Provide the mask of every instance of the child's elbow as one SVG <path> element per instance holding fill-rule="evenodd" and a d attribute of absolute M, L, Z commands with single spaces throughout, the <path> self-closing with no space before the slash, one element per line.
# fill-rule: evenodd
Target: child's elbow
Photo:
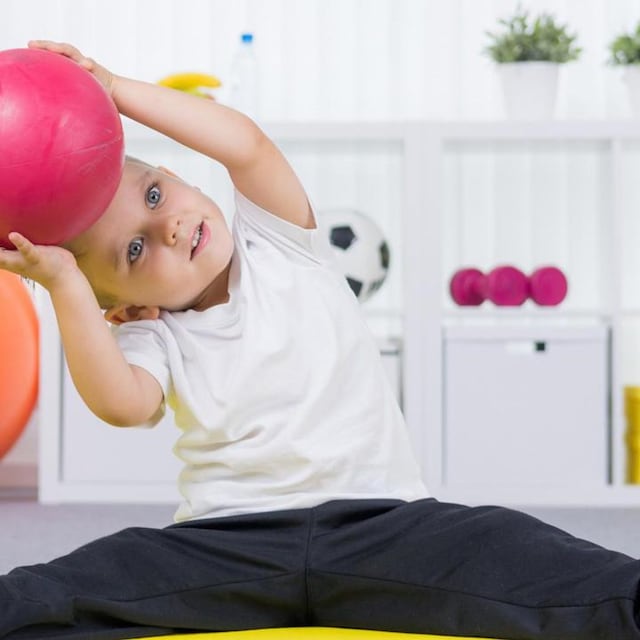
<path fill-rule="evenodd" d="M 130 408 L 128 409 L 121 407 L 115 409 L 94 411 L 97 417 L 111 426 L 119 428 L 136 427 L 144 426 L 147 427 L 153 427 L 159 421 L 163 414 L 162 406 L 158 406 L 155 410 L 135 409 Z"/>
<path fill-rule="evenodd" d="M 250 166 L 265 153 L 269 153 L 274 145 L 272 140 L 266 134 L 256 123 L 247 118 L 247 126 L 244 131 L 241 143 L 236 146 L 236 151 L 238 154 L 235 164 L 237 168 Z"/>

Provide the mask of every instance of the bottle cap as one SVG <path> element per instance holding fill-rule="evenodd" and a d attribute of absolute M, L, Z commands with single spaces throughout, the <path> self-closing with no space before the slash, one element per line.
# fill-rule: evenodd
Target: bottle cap
<path fill-rule="evenodd" d="M 241 41 L 246 44 L 248 44 L 252 43 L 253 39 L 253 35 L 254 34 L 246 32 L 248 33 L 242 33 L 241 36 Z"/>

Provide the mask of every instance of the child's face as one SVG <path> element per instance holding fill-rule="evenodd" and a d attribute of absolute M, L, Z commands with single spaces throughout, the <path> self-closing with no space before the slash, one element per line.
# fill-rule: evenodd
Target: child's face
<path fill-rule="evenodd" d="M 127 159 L 122 180 L 115 196 L 105 213 L 90 229 L 73 241 L 71 249 L 76 253 L 79 265 L 100 297 L 116 300 L 116 304 L 177 310 L 192 308 L 206 308 L 227 299 L 228 269 L 233 249 L 233 242 L 226 222 L 218 206 L 201 192 L 165 170 Z"/>

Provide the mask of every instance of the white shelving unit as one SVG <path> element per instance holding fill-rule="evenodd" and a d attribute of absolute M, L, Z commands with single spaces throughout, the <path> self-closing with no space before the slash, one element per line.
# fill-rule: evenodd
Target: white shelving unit
<path fill-rule="evenodd" d="M 427 424 L 417 444 L 430 488 L 440 499 L 472 503 L 528 504 L 640 505 L 640 487 L 624 485 L 625 457 L 622 386 L 640 381 L 637 365 L 640 361 L 636 328 L 625 331 L 625 325 L 639 322 L 637 298 L 632 286 L 633 273 L 640 273 L 640 264 L 632 254 L 639 181 L 634 176 L 640 141 L 640 122 L 556 122 L 535 123 L 502 122 L 428 124 L 424 133 L 430 156 L 438 158 L 425 195 L 424 208 L 432 213 L 429 237 L 443 239 L 439 247 L 432 241 L 427 249 L 439 255 L 429 262 L 430 276 L 438 279 L 438 299 L 424 297 L 407 308 L 405 347 L 407 354 L 420 352 L 438 386 L 421 394 L 420 380 L 409 367 L 405 373 L 405 408 L 411 424 Z M 579 331 L 589 327 L 604 327 L 611 335 L 608 376 L 608 421 L 602 425 L 602 448 L 598 482 L 572 483 L 571 461 L 582 444 L 577 439 L 567 451 L 567 482 L 535 483 L 523 487 L 514 477 L 505 477 L 502 484 L 485 485 L 482 481 L 461 483 L 447 472 L 447 418 L 443 413 L 446 378 L 446 366 L 441 327 L 483 328 L 488 326 L 508 332 L 523 326 L 546 332 L 558 326 L 574 327 Z M 472 257 L 485 269 L 512 260 L 525 271 L 546 262 L 569 263 L 570 290 L 574 293 L 559 308 L 498 308 L 486 303 L 480 308 L 455 308 L 445 292 L 448 280 L 456 266 L 469 266 Z M 495 215 L 484 228 L 472 220 L 477 209 L 490 214 L 493 207 Z M 568 438 L 558 437 L 548 442 L 549 451 L 556 455 L 555 446 L 568 447 Z M 471 226 L 477 233 L 458 239 Z M 482 424 L 482 416 L 477 419 L 490 434 L 492 424 Z M 510 454 L 497 448 L 495 458 Z M 559 181 L 566 183 L 562 189 L 552 188 Z M 412 300 L 418 289 L 407 295 Z M 537 236 L 537 247 L 530 240 Z"/>
<path fill-rule="evenodd" d="M 632 212 L 636 201 L 640 206 L 640 180 L 634 180 L 634 167 L 640 171 L 640 122 L 457 123 L 449 122 L 302 122 L 298 123 L 264 123 L 264 128 L 282 147 L 306 185 L 318 210 L 339 204 L 361 208 L 376 217 L 389 236 L 394 266 L 387 285 L 366 309 L 376 334 L 402 338 L 403 406 L 415 448 L 431 492 L 441 499 L 473 503 L 499 502 L 505 504 L 599 504 L 640 505 L 640 487 L 624 485 L 624 463 L 622 387 L 635 381 L 636 370 L 630 355 L 637 342 L 638 378 L 640 382 L 640 290 L 635 295 L 630 274 L 640 272 L 640 260 L 631 255 L 633 230 L 640 231 Z M 602 426 L 601 480 L 581 487 L 555 479 L 552 485 L 521 487 L 505 478 L 504 484 L 488 488 L 480 483 L 458 482 L 445 472 L 445 359 L 443 343 L 445 327 L 544 327 L 601 327 L 611 334 L 608 419 Z M 92 444 L 93 435 L 72 445 L 70 432 L 63 427 L 79 401 L 66 381 L 59 341 L 50 308 L 43 304 L 40 491 L 42 501 L 89 500 L 174 500 L 173 481 L 165 469 L 154 471 L 150 433 L 136 434 L 136 444 L 117 432 L 118 444 L 108 447 Z M 453 268 L 475 260 L 482 269 L 511 258 L 527 269 L 537 260 L 568 259 L 572 295 L 560 308 L 457 309 L 447 300 L 447 282 Z M 230 191 L 222 172 L 188 159 L 181 149 L 149 135 L 138 126 L 126 127 L 130 153 L 176 168 L 199 184 L 214 184 L 223 210 L 229 209 Z M 120 449 L 126 459 L 133 446 L 146 448 L 150 469 L 138 469 L 136 478 L 95 477 L 96 468 L 119 470 L 118 456 L 96 464 L 95 458 Z M 567 182 L 561 193 L 543 186 Z M 585 213 L 582 220 L 571 206 L 573 200 Z M 540 219 L 548 226 L 542 231 L 531 221 Z M 479 225 L 469 213 L 480 209 L 476 220 L 490 220 Z M 71 459 L 82 461 L 70 473 Z M 156 446 L 171 446 L 165 437 Z M 88 419 L 78 412 L 76 422 Z M 526 237 L 535 239 L 527 249 Z"/>

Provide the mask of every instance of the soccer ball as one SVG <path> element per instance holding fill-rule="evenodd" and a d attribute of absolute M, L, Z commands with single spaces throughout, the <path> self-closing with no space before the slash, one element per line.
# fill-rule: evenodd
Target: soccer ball
<path fill-rule="evenodd" d="M 388 244 L 380 228 L 369 216 L 356 210 L 344 209 L 337 209 L 319 212 L 318 219 L 320 228 L 325 230 L 334 253 L 336 266 L 345 276 L 350 287 L 360 302 L 367 300 L 381 287 L 385 280 L 389 269 L 390 255 Z"/>

